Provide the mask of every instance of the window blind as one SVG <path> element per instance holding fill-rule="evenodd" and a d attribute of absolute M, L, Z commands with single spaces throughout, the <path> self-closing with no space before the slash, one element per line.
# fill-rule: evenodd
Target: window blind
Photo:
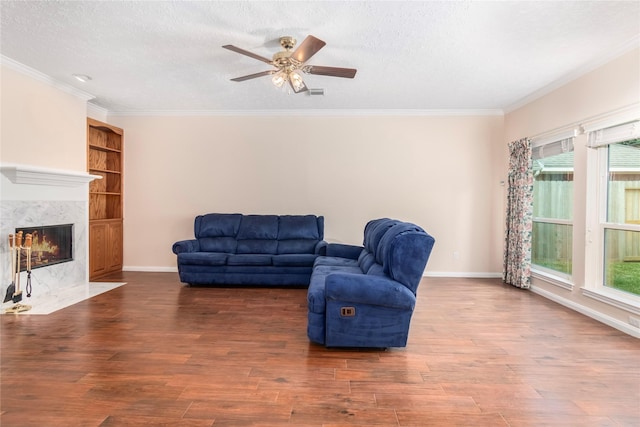
<path fill-rule="evenodd" d="M 640 138 L 640 120 L 630 122 L 589 132 L 588 141 L 589 147 L 594 148 L 621 142 L 633 140 Z"/>
<path fill-rule="evenodd" d="M 573 137 L 564 139 L 552 142 L 532 148 L 532 159 L 535 160 L 541 159 L 572 151 L 574 150 Z"/>
<path fill-rule="evenodd" d="M 574 150 L 574 138 L 576 134 L 575 129 L 569 130 L 544 137 L 532 138 L 532 159 L 537 160 L 569 152 Z"/>

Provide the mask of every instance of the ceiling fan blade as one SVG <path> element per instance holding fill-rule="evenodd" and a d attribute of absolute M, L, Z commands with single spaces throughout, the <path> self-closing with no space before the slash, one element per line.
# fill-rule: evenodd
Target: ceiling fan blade
<path fill-rule="evenodd" d="M 303 71 L 309 74 L 323 75 L 328 76 L 347 78 L 354 78 L 354 77 L 358 69 L 344 68 L 323 66 L 309 65 L 303 68 Z"/>
<path fill-rule="evenodd" d="M 303 41 L 295 50 L 292 54 L 291 57 L 301 63 L 305 62 L 326 45 L 325 42 L 309 34 Z"/>
<path fill-rule="evenodd" d="M 233 81 L 239 82 L 264 76 L 273 74 L 278 71 L 276 70 L 267 70 L 269 71 L 265 71 L 249 75 L 247 75 L 231 79 Z"/>
<path fill-rule="evenodd" d="M 239 53 L 269 64 L 272 64 L 272 60 L 266 58 L 248 51 L 237 47 L 232 45 L 224 45 L 223 48 Z"/>

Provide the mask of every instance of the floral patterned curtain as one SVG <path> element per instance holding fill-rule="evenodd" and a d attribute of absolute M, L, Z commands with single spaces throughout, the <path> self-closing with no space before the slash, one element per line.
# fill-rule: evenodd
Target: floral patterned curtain
<path fill-rule="evenodd" d="M 533 177 L 531 141 L 525 138 L 509 143 L 510 157 L 508 176 L 508 194 L 506 218 L 506 231 L 503 276 L 503 282 L 521 288 L 530 288 L 531 249 L 533 206 Z"/>

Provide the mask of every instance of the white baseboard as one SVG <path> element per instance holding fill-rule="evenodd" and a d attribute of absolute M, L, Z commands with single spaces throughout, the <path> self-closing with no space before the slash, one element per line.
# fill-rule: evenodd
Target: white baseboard
<path fill-rule="evenodd" d="M 627 323 L 575 302 L 536 286 L 531 286 L 530 290 L 535 293 L 571 309 L 591 318 L 612 327 L 636 338 L 640 338 L 640 329 L 634 327 Z"/>
<path fill-rule="evenodd" d="M 423 277 L 444 277 L 467 278 L 502 278 L 502 274 L 493 272 L 438 272 L 426 271 L 423 275 Z"/>

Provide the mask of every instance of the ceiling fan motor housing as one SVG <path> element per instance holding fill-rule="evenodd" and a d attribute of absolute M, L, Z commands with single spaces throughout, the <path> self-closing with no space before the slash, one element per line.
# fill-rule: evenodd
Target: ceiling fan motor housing
<path fill-rule="evenodd" d="M 279 39 L 280 44 L 284 49 L 289 50 L 293 49 L 296 43 L 296 39 L 290 36 L 284 36 Z"/>

